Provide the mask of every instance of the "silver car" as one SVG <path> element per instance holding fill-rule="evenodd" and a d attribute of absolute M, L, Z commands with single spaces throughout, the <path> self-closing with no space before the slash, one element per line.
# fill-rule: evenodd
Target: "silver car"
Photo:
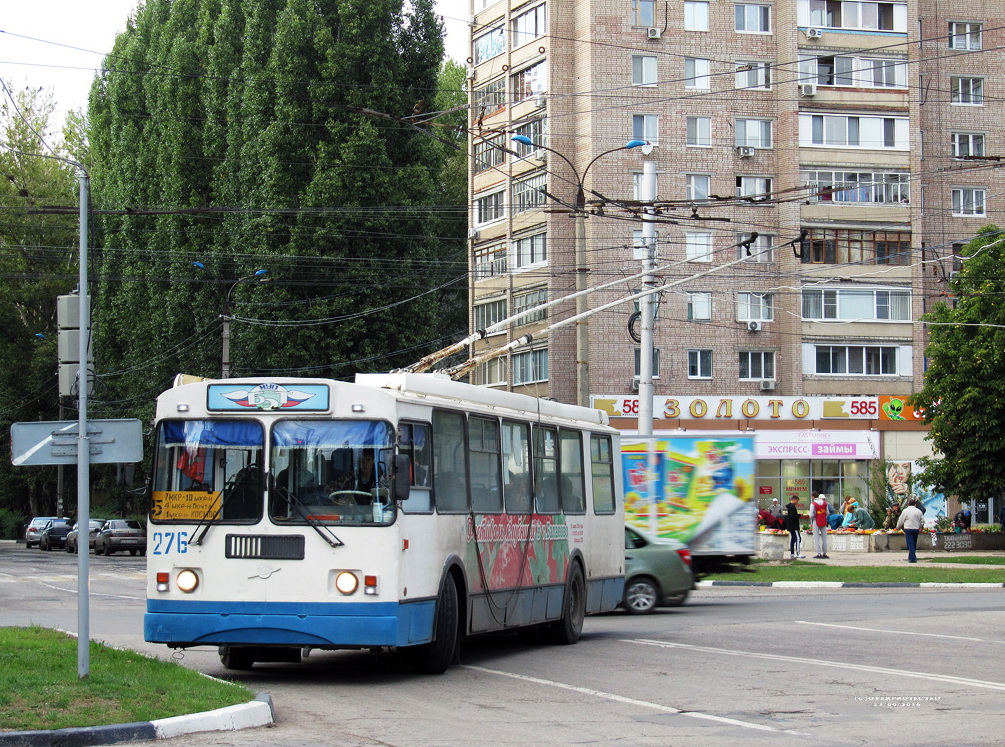
<path fill-rule="evenodd" d="M 26 547 L 30 548 L 40 544 L 41 534 L 50 521 L 56 520 L 69 522 L 73 521 L 67 517 L 45 516 L 43 517 L 36 517 L 32 518 L 26 527 L 25 534 Z"/>

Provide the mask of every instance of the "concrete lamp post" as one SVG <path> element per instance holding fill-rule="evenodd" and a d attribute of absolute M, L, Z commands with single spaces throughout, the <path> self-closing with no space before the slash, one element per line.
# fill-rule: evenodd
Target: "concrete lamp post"
<path fill-rule="evenodd" d="M 586 204 L 584 182 L 591 167 L 601 158 L 612 153 L 648 145 L 646 141 L 633 139 L 621 146 L 604 151 L 592 158 L 580 174 L 571 161 L 562 153 L 549 147 L 536 143 L 526 136 L 514 135 L 512 140 L 523 145 L 541 149 L 554 154 L 563 160 L 571 170 L 574 176 L 577 188 L 574 206 L 575 228 L 576 289 L 579 294 L 576 299 L 576 316 L 583 316 L 587 310 L 586 294 L 580 292 L 585 290 L 589 269 L 587 261 L 585 220 L 587 216 L 585 209 Z M 585 316 L 576 322 L 576 366 L 577 404 L 588 407 L 590 402 L 589 349 L 589 321 Z"/>

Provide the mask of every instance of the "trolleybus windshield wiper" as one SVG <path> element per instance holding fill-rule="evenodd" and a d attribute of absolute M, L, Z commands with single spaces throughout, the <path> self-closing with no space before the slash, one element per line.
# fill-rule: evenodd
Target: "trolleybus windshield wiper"
<path fill-rule="evenodd" d="M 317 519 L 306 513 L 305 509 L 305 504 L 291 491 L 285 488 L 277 488 L 274 483 L 272 476 L 270 475 L 270 485 L 272 490 L 279 490 L 281 495 L 285 497 L 289 506 L 294 510 L 303 521 L 313 528 L 324 541 L 334 548 L 344 546 L 344 543 L 334 533 L 328 525 L 322 523 Z"/>

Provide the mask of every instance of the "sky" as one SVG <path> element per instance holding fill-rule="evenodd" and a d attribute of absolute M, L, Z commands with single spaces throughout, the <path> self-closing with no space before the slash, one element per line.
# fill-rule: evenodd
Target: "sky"
<path fill-rule="evenodd" d="M 112 47 L 116 35 L 124 30 L 129 16 L 138 4 L 137 0 L 2 0 L 0 12 L 0 76 L 16 89 L 41 86 L 51 90 L 56 105 L 55 120 L 61 122 L 69 110 L 86 108 L 87 96 L 96 70 Z M 445 22 L 448 55 L 462 63 L 467 56 L 467 34 L 468 0 L 438 0 L 437 7 Z"/>

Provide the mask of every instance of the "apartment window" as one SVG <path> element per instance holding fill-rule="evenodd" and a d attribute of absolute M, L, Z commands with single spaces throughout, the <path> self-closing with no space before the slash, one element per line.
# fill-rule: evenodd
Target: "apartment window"
<path fill-rule="evenodd" d="M 815 373 L 833 375 L 897 375 L 897 346 L 839 346 L 815 345 Z"/>
<path fill-rule="evenodd" d="M 693 292 L 687 294 L 687 319 L 690 321 L 711 321 L 711 293 L 705 292 Z"/>
<path fill-rule="evenodd" d="M 475 90 L 474 95 L 474 108 L 471 116 L 476 118 L 481 116 L 487 112 L 493 112 L 505 106 L 505 100 L 506 96 L 505 87 L 505 79 L 497 79 Z"/>
<path fill-rule="evenodd" d="M 740 292 L 737 297 L 737 321 L 773 321 L 773 294 L 768 293 Z"/>
<path fill-rule="evenodd" d="M 862 204 L 905 204 L 910 202 L 910 189 L 909 174 L 905 172 L 863 172 L 820 170 L 803 170 L 800 175 L 803 182 L 810 190 L 808 197 L 812 202 Z"/>
<path fill-rule="evenodd" d="M 711 262 L 712 240 L 712 234 L 709 232 L 685 232 L 686 250 L 686 257 L 688 261 L 701 262 Z"/>
<path fill-rule="evenodd" d="M 772 129 L 770 120 L 738 118 L 735 124 L 735 146 L 745 146 L 764 149 L 772 147 Z"/>
<path fill-rule="evenodd" d="M 525 158 L 537 154 L 540 149 L 540 146 L 545 145 L 545 121 L 542 117 L 516 125 L 514 129 L 514 134 L 523 136 L 529 138 L 533 144 L 529 145 L 516 141 L 513 141 L 508 145 L 516 151 L 519 158 Z"/>
<path fill-rule="evenodd" d="M 737 249 L 737 259 L 744 259 L 748 262 L 764 263 L 773 262 L 774 235 L 759 234 L 751 241 L 751 233 L 736 233 Z"/>
<path fill-rule="evenodd" d="M 643 172 L 633 171 L 631 175 L 633 188 L 633 200 L 641 200 L 646 198 L 644 186 L 644 176 Z M 658 172 L 656 178 L 657 196 L 658 194 Z"/>
<path fill-rule="evenodd" d="M 800 144 L 806 146 L 844 147 L 868 149 L 890 149 L 905 150 L 909 147 L 908 120 L 903 117 L 881 117 L 834 115 L 818 115 L 800 114 Z"/>
<path fill-rule="evenodd" d="M 685 76 L 684 84 L 686 88 L 701 89 L 710 89 L 710 61 L 707 59 L 685 57 Z"/>
<path fill-rule="evenodd" d="M 505 154 L 503 140 L 501 134 L 484 140 L 474 143 L 474 171 L 477 173 L 499 166 L 503 164 Z"/>
<path fill-rule="evenodd" d="M 969 217 L 986 215 L 986 190 L 982 188 L 961 188 L 952 188 L 952 212 L 953 216 Z"/>
<path fill-rule="evenodd" d="M 541 96 L 547 91 L 547 70 L 545 62 L 540 62 L 518 72 L 512 76 L 513 86 L 513 98 L 514 104 Z"/>
<path fill-rule="evenodd" d="M 685 0 L 684 5 L 684 29 L 696 31 L 709 31 L 709 2 L 706 0 Z"/>
<path fill-rule="evenodd" d="M 548 381 L 548 349 L 539 349 L 516 354 L 512 356 L 513 370 L 513 381 L 515 385 L 543 382 Z"/>
<path fill-rule="evenodd" d="M 775 379 L 775 353 L 768 351 L 740 351 L 738 355 L 739 369 L 739 379 L 746 380 Z"/>
<path fill-rule="evenodd" d="M 909 264 L 911 255 L 910 232 L 865 231 L 852 229 L 809 229 L 807 238 L 800 244 L 800 254 L 802 263 L 859 264 L 891 264 L 904 265 Z"/>
<path fill-rule="evenodd" d="M 770 63 L 766 62 L 736 62 L 735 83 L 735 87 L 739 89 L 770 89 L 771 86 Z"/>
<path fill-rule="evenodd" d="M 659 136 L 659 117 L 655 114 L 637 114 L 632 116 L 632 135 L 633 139 L 643 140 L 652 144 L 658 144 Z"/>
<path fill-rule="evenodd" d="M 516 181 L 512 184 L 513 198 L 513 213 L 517 214 L 541 207 L 545 204 L 546 174 L 542 172 L 527 178 Z"/>
<path fill-rule="evenodd" d="M 496 324 L 506 318 L 506 302 L 504 298 L 473 306 L 474 330 L 484 330 L 491 326 Z"/>
<path fill-rule="evenodd" d="M 492 385 L 501 383 L 505 381 L 505 357 L 500 357 L 492 359 L 477 367 L 474 372 L 474 383 L 480 385 Z"/>
<path fill-rule="evenodd" d="M 902 88 L 907 87 L 905 62 L 886 59 L 871 59 L 863 58 L 861 62 L 863 66 L 860 85 L 873 87 Z"/>
<path fill-rule="evenodd" d="M 984 103 L 983 86 L 984 79 L 976 77 L 953 76 L 950 80 L 951 88 L 951 104 L 982 106 Z"/>
<path fill-rule="evenodd" d="M 691 200 L 708 200 L 710 192 L 710 184 L 711 176 L 703 174 L 685 174 L 686 199 Z"/>
<path fill-rule="evenodd" d="M 514 241 L 514 245 L 516 260 L 516 267 L 520 268 L 543 263 L 547 261 L 546 233 L 541 233 L 518 238 Z"/>
<path fill-rule="evenodd" d="M 507 271 L 507 249 L 505 244 L 476 247 L 473 254 L 473 262 L 475 279 L 479 280 L 502 275 Z"/>
<path fill-rule="evenodd" d="M 632 55 L 632 85 L 638 86 L 643 85 L 655 85 L 657 81 L 657 69 L 655 56 L 641 55 Z"/>
<path fill-rule="evenodd" d="M 968 50 L 973 51 L 982 49 L 982 30 L 983 26 L 981 23 L 967 22 L 949 22 L 949 48 L 956 50 Z"/>
<path fill-rule="evenodd" d="M 542 3 L 516 16 L 512 22 L 512 44 L 514 49 L 541 37 L 546 34 L 546 5 Z"/>
<path fill-rule="evenodd" d="M 744 176 L 737 176 L 735 180 L 736 192 L 737 197 L 744 198 L 752 202 L 763 202 L 771 199 L 772 185 L 772 178 L 768 177 Z"/>
<path fill-rule="evenodd" d="M 690 116 L 686 118 L 686 145 L 694 147 L 711 147 L 711 118 L 707 117 L 696 117 Z"/>
<path fill-rule="evenodd" d="M 656 25 L 656 16 L 655 11 L 656 5 L 655 0 L 632 0 L 633 16 L 633 25 L 643 27 L 652 27 Z"/>
<path fill-rule="evenodd" d="M 911 293 L 907 290 L 843 289 L 828 290 L 817 288 L 803 288 L 802 293 L 802 316 L 804 320 L 847 321 L 911 321 Z"/>
<path fill-rule="evenodd" d="M 712 379 L 712 350 L 704 349 L 693 349 L 688 351 L 688 379 Z"/>
<path fill-rule="evenodd" d="M 983 133 L 950 132 L 951 141 L 952 155 L 955 158 L 966 158 L 972 156 L 976 156 L 980 157 L 985 155 L 985 137 Z"/>
<path fill-rule="evenodd" d="M 548 296 L 547 289 L 543 288 L 524 293 L 514 295 L 513 302 L 513 311 L 514 315 L 520 314 L 543 304 L 547 302 Z M 537 309 L 518 319 L 514 324 L 521 325 L 544 321 L 547 317 L 547 309 Z"/>
<path fill-rule="evenodd" d="M 499 26 L 475 38 L 473 44 L 474 64 L 478 65 L 501 54 L 505 51 L 505 30 L 503 26 Z"/>
<path fill-rule="evenodd" d="M 759 33 L 770 33 L 771 29 L 770 20 L 770 6 L 765 4 L 738 3 L 734 6 L 735 28 L 736 32 Z"/>
<path fill-rule="evenodd" d="M 502 219 L 505 215 L 505 191 L 498 191 L 475 199 L 475 216 L 474 214 L 475 225 L 482 225 Z"/>
<path fill-rule="evenodd" d="M 656 379 L 660 378 L 660 349 L 654 348 L 652 351 L 652 377 Z M 637 380 L 640 376 L 641 370 L 641 348 L 634 348 L 634 376 Z"/>
<path fill-rule="evenodd" d="M 901 58 L 871 58 L 841 55 L 822 55 L 820 56 L 802 56 L 799 61 L 800 79 L 806 82 L 814 82 L 821 86 L 850 87 L 855 86 L 862 87 L 907 88 L 907 62 Z"/>
<path fill-rule="evenodd" d="M 896 5 L 904 8 L 903 2 L 863 2 L 848 0 L 809 0 L 810 14 L 810 25 L 834 28 L 898 31 L 906 31 L 906 17 L 902 14 L 897 18 L 894 10 Z"/>

